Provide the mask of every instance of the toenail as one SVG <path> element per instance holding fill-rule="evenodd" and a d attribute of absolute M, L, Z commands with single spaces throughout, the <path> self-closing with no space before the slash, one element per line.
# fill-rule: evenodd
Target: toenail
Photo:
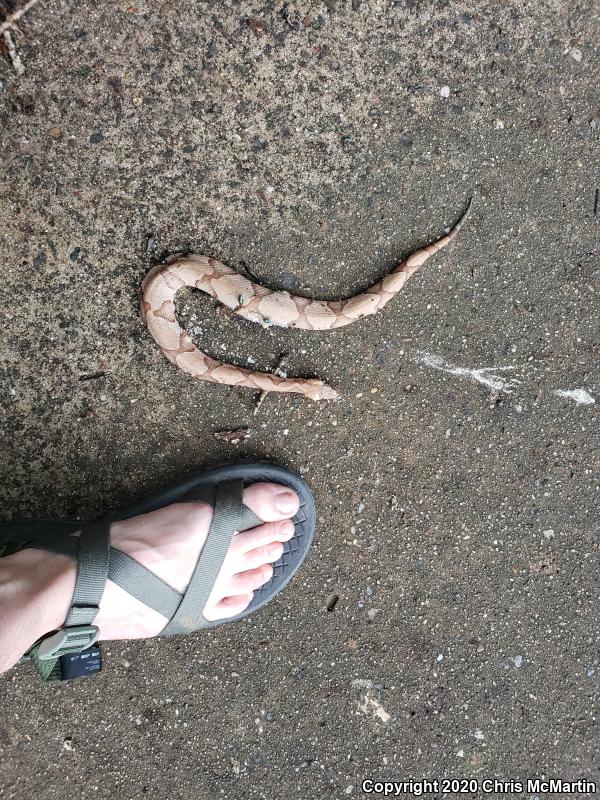
<path fill-rule="evenodd" d="M 294 523 L 290 520 L 286 520 L 281 523 L 281 535 L 287 538 L 289 538 L 293 535 L 295 531 L 295 527 Z"/>
<path fill-rule="evenodd" d="M 269 556 L 272 558 L 279 558 L 283 551 L 283 545 L 280 543 L 273 543 L 269 549 Z"/>
<path fill-rule="evenodd" d="M 294 512 L 297 507 L 297 501 L 294 493 L 288 490 L 281 491 L 275 497 L 275 504 L 276 508 L 280 513 L 289 514 Z"/>

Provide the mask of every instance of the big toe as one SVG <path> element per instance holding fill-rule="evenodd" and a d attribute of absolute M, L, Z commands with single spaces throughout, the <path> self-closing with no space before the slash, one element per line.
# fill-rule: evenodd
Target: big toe
<path fill-rule="evenodd" d="M 283 485 L 270 483 L 256 483 L 244 489 L 243 501 L 259 518 L 266 522 L 273 522 L 293 517 L 298 511 L 300 504 L 297 494 L 291 489 Z"/>

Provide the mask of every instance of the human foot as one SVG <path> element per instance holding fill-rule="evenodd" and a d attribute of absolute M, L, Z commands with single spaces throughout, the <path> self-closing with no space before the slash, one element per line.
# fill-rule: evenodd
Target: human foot
<path fill-rule="evenodd" d="M 288 487 L 271 483 L 256 483 L 244 489 L 243 501 L 264 523 L 234 536 L 203 612 L 204 619 L 211 622 L 228 619 L 242 613 L 252 601 L 253 592 L 271 579 L 274 564 L 282 556 L 285 542 L 294 536 L 293 518 L 299 507 L 298 495 Z M 34 641 L 64 624 L 73 593 L 76 569 L 73 561 L 65 556 L 29 549 L 0 559 L 0 627 L 4 626 L 2 641 L 10 644 L 0 652 L 0 671 L 12 666 Z M 207 537 L 213 514 L 213 508 L 205 503 L 183 502 L 111 524 L 110 544 L 147 568 L 180 593 L 185 591 Z M 156 635 L 165 627 L 167 619 L 138 600 L 108 579 L 94 624 L 99 627 L 99 639 L 145 638 Z"/>

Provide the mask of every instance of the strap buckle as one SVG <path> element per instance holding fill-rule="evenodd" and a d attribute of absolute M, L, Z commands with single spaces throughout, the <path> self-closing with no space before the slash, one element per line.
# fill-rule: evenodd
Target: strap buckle
<path fill-rule="evenodd" d="M 74 653 L 79 653 L 89 648 L 97 641 L 99 633 L 98 627 L 94 625 L 83 625 L 79 626 L 70 626 L 62 629 L 42 640 L 39 644 L 37 650 L 37 657 L 43 661 L 48 661 L 56 659 L 63 655 Z"/>

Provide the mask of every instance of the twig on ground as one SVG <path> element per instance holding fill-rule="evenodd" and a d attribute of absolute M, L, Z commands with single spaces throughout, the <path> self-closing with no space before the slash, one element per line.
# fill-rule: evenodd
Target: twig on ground
<path fill-rule="evenodd" d="M 269 392 L 268 390 L 262 390 L 258 396 L 254 410 L 252 415 L 257 415 L 266 397 Z M 282 354 L 280 357 L 277 365 L 273 371 L 275 375 L 279 375 L 280 377 L 284 377 L 279 374 L 283 368 L 287 360 L 287 354 Z"/>
<path fill-rule="evenodd" d="M 25 69 L 22 61 L 17 51 L 10 32 L 9 30 L 4 30 L 3 35 L 4 41 L 11 61 L 16 73 L 20 76 L 24 74 Z"/>
<path fill-rule="evenodd" d="M 18 22 L 24 15 L 30 9 L 37 4 L 41 0 L 28 0 L 22 8 L 16 11 L 8 17 L 5 21 L 0 24 L 0 34 L 3 34 L 11 28 L 15 28 Z"/>

